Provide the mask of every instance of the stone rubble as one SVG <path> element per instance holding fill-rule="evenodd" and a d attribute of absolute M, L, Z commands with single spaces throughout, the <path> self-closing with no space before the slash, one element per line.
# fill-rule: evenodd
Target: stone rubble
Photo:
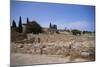
<path fill-rule="evenodd" d="M 79 36 L 74 36 L 70 35 L 70 36 L 58 34 L 58 35 L 56 34 L 52 35 L 48 34 L 50 35 L 46 34 L 48 35 L 40 34 L 37 35 L 29 34 L 27 39 L 22 40 L 24 41 L 18 42 L 12 42 L 11 45 L 11 52 L 18 53 L 24 53 L 39 54 L 54 55 L 60 55 L 67 56 L 69 55 L 73 57 L 71 58 L 80 57 L 90 57 L 90 55 L 93 55 L 94 57 L 95 53 L 95 46 L 94 37 L 87 37 L 83 36 L 85 37 Z"/>

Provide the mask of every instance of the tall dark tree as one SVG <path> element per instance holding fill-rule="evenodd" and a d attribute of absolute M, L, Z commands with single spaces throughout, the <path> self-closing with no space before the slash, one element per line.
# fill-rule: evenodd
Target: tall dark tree
<path fill-rule="evenodd" d="M 19 33 L 23 32 L 22 31 L 22 20 L 20 15 L 19 22 Z"/>
<path fill-rule="evenodd" d="M 29 23 L 29 18 L 27 16 L 27 23 Z"/>
<path fill-rule="evenodd" d="M 12 28 L 16 28 L 16 23 L 14 19 L 12 23 Z"/>
<path fill-rule="evenodd" d="M 17 28 L 16 24 L 15 20 L 12 21 L 11 32 L 18 32 L 18 26 Z"/>
<path fill-rule="evenodd" d="M 52 28 L 52 24 L 50 22 L 49 28 Z"/>

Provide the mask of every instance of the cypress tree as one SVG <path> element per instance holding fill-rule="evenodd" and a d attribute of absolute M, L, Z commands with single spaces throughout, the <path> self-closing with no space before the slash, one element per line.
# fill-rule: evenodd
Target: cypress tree
<path fill-rule="evenodd" d="M 19 22 L 19 33 L 23 32 L 22 31 L 22 20 L 20 15 Z"/>
<path fill-rule="evenodd" d="M 27 25 L 29 22 L 29 20 L 27 16 Z"/>
<path fill-rule="evenodd" d="M 12 21 L 11 32 L 18 32 L 18 31 L 15 20 Z"/>
<path fill-rule="evenodd" d="M 52 26 L 51 23 L 50 23 L 49 27 L 51 30 Z"/>
<path fill-rule="evenodd" d="M 16 28 L 16 23 L 14 19 L 12 23 L 12 28 Z"/>

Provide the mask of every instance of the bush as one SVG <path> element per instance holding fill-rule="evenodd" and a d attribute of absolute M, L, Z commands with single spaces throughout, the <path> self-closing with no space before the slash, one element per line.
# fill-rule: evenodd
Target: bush
<path fill-rule="evenodd" d="M 42 28 L 36 21 L 32 21 L 28 23 L 26 27 L 26 32 L 28 33 L 32 33 L 37 34 L 42 32 Z"/>
<path fill-rule="evenodd" d="M 81 31 L 79 30 L 74 29 L 74 30 L 71 31 L 73 35 L 81 35 Z"/>
<path fill-rule="evenodd" d="M 83 31 L 83 34 L 90 34 L 94 32 L 88 31 Z"/>

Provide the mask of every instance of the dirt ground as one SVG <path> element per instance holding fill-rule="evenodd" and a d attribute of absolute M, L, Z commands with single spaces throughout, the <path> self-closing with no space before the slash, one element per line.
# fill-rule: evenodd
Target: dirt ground
<path fill-rule="evenodd" d="M 46 34 L 39 34 L 37 35 L 29 34 L 27 39 L 24 40 L 19 42 L 11 42 L 11 65 L 29 65 L 44 64 L 48 64 L 63 63 L 80 62 L 90 61 L 95 60 L 95 36 L 93 35 L 86 35 L 76 36 L 69 34 L 52 34 L 54 35 Z"/>
<path fill-rule="evenodd" d="M 11 54 L 11 65 L 15 65 L 13 66 L 18 65 L 30 65 L 43 64 L 51 64 L 54 63 L 52 64 L 56 63 L 58 64 L 59 63 L 67 63 L 71 62 L 70 57 L 70 56 L 65 57 L 58 55 L 38 55 L 26 54 L 15 53 Z M 88 61 L 88 60 L 80 58 L 76 58 L 78 59 L 74 59 L 73 62 L 79 62 Z"/>

